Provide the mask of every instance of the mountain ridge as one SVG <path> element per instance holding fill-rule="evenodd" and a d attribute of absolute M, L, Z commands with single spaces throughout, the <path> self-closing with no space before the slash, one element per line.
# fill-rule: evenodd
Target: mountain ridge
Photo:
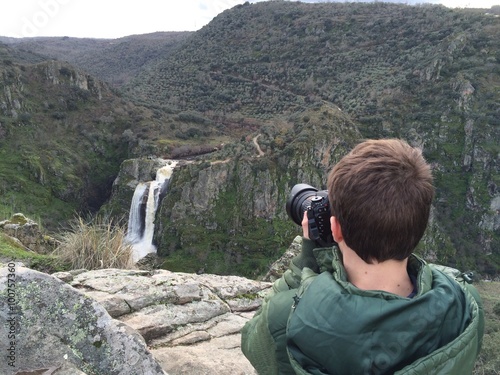
<path fill-rule="evenodd" d="M 120 86 L 126 83 L 136 74 L 146 66 L 169 54 L 186 38 L 190 36 L 193 32 L 158 32 L 148 34 L 134 35 L 113 39 L 108 39 L 61 37 L 41 37 L 14 39 L 10 38 L 3 38 L 4 43 L 13 47 L 17 50 L 31 51 L 48 59 L 55 59 L 68 62 L 78 67 L 116 87 Z M 121 65 L 119 69 L 115 69 L 117 64 Z"/>

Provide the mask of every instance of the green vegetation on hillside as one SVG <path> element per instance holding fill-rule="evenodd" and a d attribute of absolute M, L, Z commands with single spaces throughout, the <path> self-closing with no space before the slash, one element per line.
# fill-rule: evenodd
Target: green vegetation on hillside
<path fill-rule="evenodd" d="M 39 271 L 50 273 L 66 270 L 66 268 L 63 264 L 59 262 L 57 257 L 50 255 L 45 255 L 26 250 L 23 246 L 0 231 L 0 263 L 5 264 L 11 262 L 21 262 L 26 266 Z"/>
<path fill-rule="evenodd" d="M 44 62 L 37 65 L 16 65 L 0 66 L 0 90 L 3 94 L 3 104 L 0 114 L 0 172 L 2 177 L 0 201 L 0 214 L 5 217 L 14 212 L 23 212 L 31 216 L 41 217 L 45 226 L 56 229 L 77 210 L 97 210 L 106 198 L 112 181 L 117 172 L 119 164 L 127 154 L 127 145 L 120 141 L 120 135 L 129 125 L 124 117 L 109 115 L 109 108 L 116 103 L 108 89 L 84 75 L 62 64 L 54 62 Z"/>
<path fill-rule="evenodd" d="M 413 144 L 422 146 L 427 159 L 433 165 L 437 188 L 436 217 L 456 252 L 449 261 L 459 268 L 474 268 L 493 276 L 499 272 L 500 230 L 494 200 L 499 195 L 498 124 L 500 113 L 500 19 L 480 10 L 460 10 L 431 5 L 413 6 L 385 3 L 337 3 L 264 2 L 237 6 L 224 12 L 190 38 L 174 53 L 152 69 L 143 72 L 128 86 L 127 97 L 186 111 L 197 111 L 207 117 L 230 123 L 239 118 L 252 118 L 263 124 L 280 120 L 322 101 L 337 105 L 354 120 L 365 138 L 403 137 Z M 444 247 L 436 249 L 437 254 L 451 251 Z"/>
<path fill-rule="evenodd" d="M 322 103 L 340 108 L 358 127 L 362 138 L 401 137 L 423 148 L 426 157 L 433 167 L 437 189 L 432 243 L 435 257 L 463 269 L 477 269 L 486 276 L 497 276 L 500 268 L 500 228 L 498 223 L 500 111 L 500 19 L 479 9 L 451 9 L 435 5 L 412 6 L 379 2 L 371 3 L 307 3 L 272 1 L 239 5 L 222 13 L 198 32 L 186 34 L 158 33 L 110 41 L 66 38 L 46 38 L 20 41 L 0 49 L 4 102 L 0 115 L 0 143 L 9 155 L 0 170 L 10 178 L 1 188 L 5 194 L 2 211 L 11 211 L 34 204 L 24 198 L 27 191 L 38 189 L 34 213 L 45 220 L 72 211 L 95 210 L 109 197 L 111 182 L 123 157 L 139 156 L 190 157 L 219 149 L 215 155 L 227 158 L 248 156 L 252 136 L 263 133 L 259 141 L 269 155 L 293 157 L 292 141 L 306 150 L 314 143 L 315 133 L 288 132 L 267 136 L 266 129 L 279 125 Z M 99 92 L 78 88 L 71 65 L 59 66 L 57 75 L 49 68 L 54 63 L 41 61 L 51 54 L 58 57 L 67 54 L 73 63 L 85 69 L 93 65 L 113 83 L 126 82 L 120 99 L 110 90 L 99 100 Z M 275 161 L 255 161 L 255 169 L 272 169 Z M 43 212 L 42 201 L 53 207 L 60 202 L 65 208 Z"/>
<path fill-rule="evenodd" d="M 482 349 L 478 358 L 474 372 L 475 375 L 498 375 L 500 372 L 500 358 L 498 349 L 500 346 L 500 283 L 496 282 L 480 282 L 475 284 L 482 298 L 485 315 L 485 333 L 483 339 L 483 344 Z"/>

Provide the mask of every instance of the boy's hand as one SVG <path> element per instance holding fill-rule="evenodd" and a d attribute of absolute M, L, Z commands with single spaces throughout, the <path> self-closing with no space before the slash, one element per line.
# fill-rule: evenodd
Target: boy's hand
<path fill-rule="evenodd" d="M 304 213 L 303 218 L 301 223 L 303 231 L 303 237 L 309 239 L 309 228 L 308 221 L 307 210 L 305 210 Z"/>

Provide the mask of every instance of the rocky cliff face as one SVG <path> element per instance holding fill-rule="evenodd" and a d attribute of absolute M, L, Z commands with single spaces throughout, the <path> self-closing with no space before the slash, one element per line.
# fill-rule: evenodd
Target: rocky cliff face
<path fill-rule="evenodd" d="M 424 151 L 432 161 L 437 188 L 435 217 L 441 224 L 443 231 L 449 238 L 448 244 L 443 245 L 440 260 L 451 263 L 461 268 L 468 267 L 478 269 L 482 272 L 494 274 L 498 273 L 498 260 L 500 217 L 498 208 L 500 159 L 499 149 L 494 140 L 500 139 L 497 116 L 498 110 L 497 105 L 490 102 L 494 94 L 479 73 L 469 74 L 453 66 L 452 62 L 463 49 L 470 48 L 474 41 L 469 36 L 450 41 L 445 58 L 437 65 L 450 69 L 453 73 L 445 86 L 436 65 L 428 66 L 426 77 L 422 77 L 421 85 L 444 87 L 453 100 L 443 101 L 441 118 L 430 127 L 424 123 L 404 132 L 406 137 L 412 139 L 412 132 L 419 133 L 425 147 Z M 487 52 L 483 51 L 481 64 L 487 65 Z"/>
<path fill-rule="evenodd" d="M 33 82 L 29 82 L 32 78 L 42 84 L 49 84 L 73 87 L 79 89 L 100 100 L 102 99 L 104 91 L 109 93 L 109 89 L 106 85 L 87 74 L 62 62 L 53 60 L 40 63 L 31 67 L 11 66 L 2 70 L 2 82 L 3 94 L 0 98 L 0 109 L 4 115 L 18 120 L 20 114 L 31 112 L 33 103 L 30 101 L 28 87 Z M 67 101 L 73 98 L 66 98 Z"/>
<path fill-rule="evenodd" d="M 125 220 L 128 219 L 129 210 L 135 189 L 139 183 L 151 181 L 155 180 L 157 171 L 169 161 L 158 158 L 139 158 L 137 159 L 127 159 L 121 163 L 119 174 L 113 182 L 112 191 L 112 199 L 107 202 L 102 208 L 102 210 L 114 216 L 119 217 Z"/>
<path fill-rule="evenodd" d="M 263 128 L 259 134 L 251 134 L 240 143 L 228 144 L 219 151 L 202 159 L 180 162 L 175 168 L 167 193 L 161 203 L 156 214 L 154 242 L 157 246 L 159 255 L 167 257 L 162 267 L 173 270 L 222 274 L 237 274 L 255 277 L 266 272 L 271 261 L 278 258 L 296 233 L 298 226 L 287 217 L 285 204 L 291 189 L 297 183 L 307 183 L 321 190 L 325 188 L 326 174 L 333 164 L 348 151 L 360 136 L 352 122 L 335 107 L 327 106 L 318 106 L 293 118 L 284 126 L 270 126 Z M 123 163 L 120 173 L 114 184 L 114 194 L 106 207 L 122 207 L 122 212 L 128 209 L 134 188 L 140 180 L 150 176 L 155 167 L 154 160 L 130 160 Z"/>
<path fill-rule="evenodd" d="M 250 137 L 238 144 L 228 145 L 218 152 L 202 160 L 183 161 L 176 166 L 166 194 L 156 213 L 154 242 L 163 262 L 162 267 L 172 271 L 205 272 L 220 274 L 236 274 L 256 278 L 266 273 L 272 261 L 280 257 L 292 238 L 299 233 L 299 228 L 287 215 L 285 205 L 292 187 L 297 183 L 307 183 L 321 190 L 325 188 L 326 176 L 331 167 L 361 139 L 354 125 L 336 107 L 321 106 L 294 119 L 288 130 L 269 128 L 258 136 Z M 127 212 L 134 188 L 140 180 L 151 179 L 158 164 L 155 160 L 142 160 L 125 161 L 114 185 L 114 194 L 107 207 L 121 207 L 122 212 Z M 429 229 L 418 250 L 428 259 L 434 261 L 444 258 L 450 242 L 433 212 Z"/>
<path fill-rule="evenodd" d="M 100 207 L 109 194 L 110 185 L 117 172 L 119 164 L 125 157 L 128 146 L 120 142 L 130 116 L 121 110 L 124 105 L 106 85 L 80 70 L 60 61 L 45 61 L 34 64 L 14 62 L 6 57 L 0 60 L 0 147 L 1 151 L 0 171 L 2 175 L 2 197 L 0 201 L 0 212 L 10 212 L 5 207 L 12 206 L 12 210 L 42 217 L 45 227 L 57 228 L 78 210 L 93 211 Z"/>

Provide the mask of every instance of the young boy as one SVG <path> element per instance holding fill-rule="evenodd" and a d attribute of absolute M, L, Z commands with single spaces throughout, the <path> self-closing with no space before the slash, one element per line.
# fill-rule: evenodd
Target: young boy
<path fill-rule="evenodd" d="M 290 263 L 290 268 L 274 285 L 259 311 L 244 327 L 242 333 L 242 351 L 260 374 L 470 374 L 480 349 L 484 326 L 484 318 L 479 296 L 473 287 L 466 284 L 460 272 L 450 268 L 428 264 L 412 253 L 425 232 L 434 193 L 431 171 L 420 151 L 399 140 L 369 140 L 358 145 L 333 168 L 328 177 L 328 195 L 331 208 L 331 229 L 337 245 L 332 248 L 316 248 L 316 244 L 308 238 L 307 214 L 302 222 L 303 231 L 302 252 Z"/>

